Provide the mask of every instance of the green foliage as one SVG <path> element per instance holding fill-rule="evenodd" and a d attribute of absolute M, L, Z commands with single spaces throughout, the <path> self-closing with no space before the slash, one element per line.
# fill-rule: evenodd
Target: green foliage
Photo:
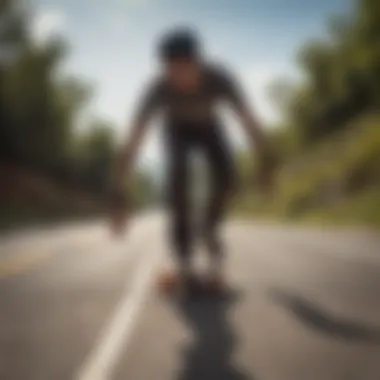
<path fill-rule="evenodd" d="M 42 165 L 47 162 L 54 164 L 63 158 L 72 126 L 69 116 L 71 111 L 61 102 L 61 93 L 65 88 L 56 83 L 55 72 L 65 53 L 65 45 L 58 40 L 37 48 L 29 41 L 23 31 L 24 25 L 28 22 L 21 10 L 15 26 L 9 28 L 20 28 L 20 34 L 12 33 L 13 39 L 6 36 L 0 40 L 5 42 L 0 48 L 11 50 L 12 44 L 17 51 L 12 60 L 1 63 L 1 77 L 0 106 L 2 121 L 0 131 L 2 148 L 1 152 L 3 160 L 16 160 L 35 165 Z M 4 15 L 13 14 L 8 8 Z M 82 85 L 77 81 L 76 86 Z"/>
<path fill-rule="evenodd" d="M 299 53 L 299 63 L 306 79 L 298 86 L 292 86 L 283 79 L 272 88 L 272 98 L 280 97 L 280 102 L 285 114 L 288 118 L 289 129 L 294 129 L 298 140 L 296 146 L 300 144 L 306 147 L 311 145 L 317 140 L 327 137 L 331 134 L 345 129 L 349 121 L 356 116 L 373 109 L 377 109 L 380 105 L 380 15 L 378 1 L 362 0 L 357 2 L 357 8 L 351 13 L 330 18 L 328 38 L 310 41 L 302 47 Z M 280 103 L 277 98 L 276 104 Z"/>
<path fill-rule="evenodd" d="M 238 206 L 240 210 L 251 215 L 260 215 L 265 214 L 285 218 L 302 218 L 327 219 L 340 221 L 347 217 L 347 221 L 375 223 L 379 218 L 380 198 L 374 194 L 380 193 L 380 117 L 376 115 L 361 118 L 355 121 L 352 129 L 316 144 L 306 153 L 296 156 L 294 162 L 289 162 L 280 170 L 274 198 L 266 199 L 253 187 L 246 195 Z"/>
<path fill-rule="evenodd" d="M 380 199 L 376 194 L 380 193 L 380 117 L 378 113 L 380 106 L 380 2 L 376 0 L 358 0 L 352 13 L 333 17 L 328 24 L 328 38 L 310 41 L 301 48 L 298 58 L 305 79 L 296 86 L 283 79 L 274 83 L 270 89 L 271 96 L 284 115 L 282 127 L 274 130 L 271 137 L 282 163 L 275 197 L 269 200 L 243 183 L 244 196 L 237 208 L 251 215 L 263 214 L 286 218 L 311 218 L 380 224 Z M 243 173 L 253 169 L 252 163 L 250 168 L 242 168 Z"/>
<path fill-rule="evenodd" d="M 0 115 L 1 119 L 0 130 L 0 162 L 27 169 L 49 179 L 67 189 L 75 189 L 78 193 L 83 191 L 104 197 L 108 192 L 111 172 L 117 148 L 113 125 L 107 121 L 94 118 L 84 128 L 85 132 L 79 134 L 75 126 L 91 95 L 91 87 L 77 78 L 60 72 L 61 64 L 67 53 L 67 45 L 64 41 L 55 39 L 38 45 L 31 41 L 27 32 L 27 27 L 29 14 L 22 7 L 18 6 L 18 1 L 1 1 L 0 16 Z M 146 175 L 136 173 L 137 189 L 134 193 L 132 201 L 136 205 L 147 201 L 152 187 Z M 76 207 L 69 207 L 68 203 L 61 198 L 63 209 L 71 210 Z"/>

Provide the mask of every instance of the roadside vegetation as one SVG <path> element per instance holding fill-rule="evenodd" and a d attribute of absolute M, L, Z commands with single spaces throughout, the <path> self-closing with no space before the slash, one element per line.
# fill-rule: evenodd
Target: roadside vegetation
<path fill-rule="evenodd" d="M 265 216 L 290 220 L 310 220 L 329 223 L 344 223 L 380 225 L 380 2 L 373 0 L 357 0 L 355 8 L 346 14 L 332 17 L 327 24 L 329 33 L 327 39 L 308 41 L 299 51 L 299 65 L 304 75 L 302 83 L 292 83 L 286 78 L 280 78 L 270 87 L 270 93 L 282 111 L 283 121 L 273 132 L 273 142 L 279 154 L 280 168 L 276 192 L 272 196 L 260 194 L 249 176 L 255 165 L 243 154 L 241 158 L 242 183 L 241 190 L 243 195 L 236 205 L 237 212 L 249 216 Z"/>

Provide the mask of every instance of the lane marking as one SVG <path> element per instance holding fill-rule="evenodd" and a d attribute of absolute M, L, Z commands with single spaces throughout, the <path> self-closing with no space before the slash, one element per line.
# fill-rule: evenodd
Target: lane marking
<path fill-rule="evenodd" d="M 101 334 L 98 342 L 95 347 L 74 378 L 76 380 L 109 380 L 121 353 L 126 350 L 130 341 L 137 319 L 137 317 L 142 308 L 145 301 L 152 282 L 152 275 L 160 256 L 158 253 L 156 256 L 152 257 L 145 255 L 145 259 L 134 273 L 132 280 L 126 282 L 122 298 L 117 306 L 115 311 L 110 320 Z"/>
<path fill-rule="evenodd" d="M 78 251 L 92 252 L 99 247 L 100 244 L 113 242 L 111 243 L 118 248 L 118 244 L 131 247 L 130 246 L 136 244 L 146 233 L 146 228 L 150 228 L 155 223 L 154 219 L 147 221 L 141 218 L 134 221 L 135 225 L 125 236 L 115 243 L 114 239 L 110 238 L 107 241 L 106 235 L 97 231 L 95 235 L 88 235 L 88 233 L 82 236 L 78 231 L 74 231 L 74 238 L 71 239 L 66 236 L 39 245 L 30 251 L 30 244 L 22 243 L 23 248 L 18 248 L 16 253 L 12 253 L 6 258 L 0 259 L 0 280 L 16 276 L 23 275 L 35 269 L 40 267 L 50 259 L 63 252 L 75 250 Z M 145 224 L 145 229 L 140 226 L 141 224 Z M 107 231 L 106 226 L 103 231 Z M 44 237 L 37 239 L 40 241 Z"/>
<path fill-rule="evenodd" d="M 25 257 L 20 257 L 12 259 L 6 260 L 0 263 L 0 279 L 8 278 L 14 276 L 23 274 L 36 267 L 44 262 L 48 260 L 48 258 L 53 256 L 52 251 L 43 251 L 41 252 L 37 252 Z"/>
<path fill-rule="evenodd" d="M 37 249 L 26 254 L 27 250 L 13 254 L 12 257 L 6 259 L 0 260 L 0 279 L 3 279 L 24 274 L 36 268 L 41 266 L 50 259 L 63 252 L 72 250 L 73 244 L 84 243 L 86 244 L 81 245 L 74 249 L 81 250 L 89 250 L 94 244 L 98 244 L 98 239 L 93 238 L 91 240 L 83 242 L 79 240 L 74 241 L 69 244 L 59 244 L 55 247 L 41 247 L 37 252 Z"/>
<path fill-rule="evenodd" d="M 115 244 L 115 240 L 108 236 L 102 232 L 108 231 L 107 224 L 103 228 L 94 232 L 96 233 L 90 233 L 86 230 L 82 232 L 76 228 L 71 228 L 65 231 L 65 235 L 53 239 L 52 232 L 46 232 L 39 236 L 37 243 L 32 241 L 38 238 L 34 236 L 31 242 L 24 242 L 17 249 L 12 249 L 12 246 L 7 248 L 9 252 L 6 258 L 0 258 L 0 280 L 15 276 L 23 275 L 41 266 L 50 259 L 64 251 L 70 251 L 74 250 L 79 251 L 93 252 L 92 248 L 98 248 L 100 244 L 113 242 L 115 246 L 124 244 L 130 246 L 140 239 L 146 234 L 146 228 L 149 228 L 156 223 L 156 218 L 140 216 L 134 220 L 134 227 L 122 238 Z M 41 244 L 38 244 L 41 240 L 45 241 Z M 145 225 L 145 229 L 139 225 Z M 45 239 L 49 240 L 46 243 Z M 44 236 L 46 233 L 48 237 Z"/>

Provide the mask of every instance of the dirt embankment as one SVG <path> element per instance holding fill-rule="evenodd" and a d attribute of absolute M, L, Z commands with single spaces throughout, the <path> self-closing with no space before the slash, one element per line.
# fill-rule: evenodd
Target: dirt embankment
<path fill-rule="evenodd" d="M 34 171 L 24 167 L 0 164 L 0 195 L 1 217 L 1 226 L 6 227 L 25 222 L 29 223 L 36 220 L 49 220 L 84 216 L 88 216 L 100 213 L 104 208 L 105 200 L 91 194 L 59 184 L 55 181 Z"/>

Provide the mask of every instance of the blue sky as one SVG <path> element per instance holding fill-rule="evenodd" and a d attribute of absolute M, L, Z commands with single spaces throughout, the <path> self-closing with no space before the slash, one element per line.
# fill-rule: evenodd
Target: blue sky
<path fill-rule="evenodd" d="M 352 0 L 164 0 L 35 0 L 36 5 L 33 26 L 35 38 L 42 41 L 55 34 L 63 34 L 70 41 L 71 51 L 65 69 L 93 83 L 96 89 L 90 111 L 115 122 L 118 131 L 123 131 L 141 89 L 155 69 L 154 44 L 161 32 L 171 26 L 185 24 L 197 27 L 204 37 L 206 48 L 210 56 L 225 63 L 236 72 L 258 113 L 264 121 L 271 122 L 278 116 L 266 93 L 266 86 L 276 78 L 284 76 L 297 77 L 298 73 L 294 58 L 300 45 L 312 37 L 324 35 L 326 22 L 330 15 L 345 12 L 351 6 Z M 154 155 L 156 143 L 153 137 L 144 153 Z"/>

